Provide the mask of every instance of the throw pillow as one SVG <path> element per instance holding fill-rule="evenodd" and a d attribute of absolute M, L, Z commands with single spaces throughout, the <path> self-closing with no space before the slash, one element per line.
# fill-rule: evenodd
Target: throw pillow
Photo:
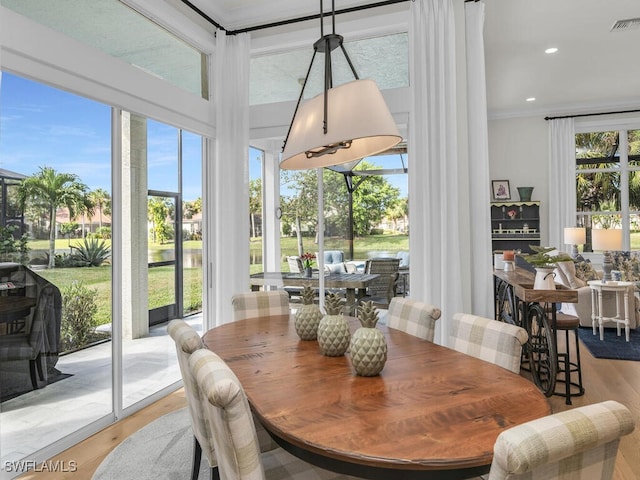
<path fill-rule="evenodd" d="M 347 273 L 347 270 L 344 263 L 337 263 L 335 264 L 327 264 L 326 263 L 325 268 L 330 274 L 339 273 Z"/>
<path fill-rule="evenodd" d="M 593 280 L 598 280 L 599 278 L 597 273 L 590 261 L 588 259 L 581 262 L 575 262 L 576 277 L 586 282 Z"/>
<path fill-rule="evenodd" d="M 557 262 L 556 275 L 556 279 L 565 286 L 575 289 L 582 287 L 586 285 L 585 281 L 577 277 L 576 268 L 576 264 L 572 261 L 564 261 L 562 262 Z"/>

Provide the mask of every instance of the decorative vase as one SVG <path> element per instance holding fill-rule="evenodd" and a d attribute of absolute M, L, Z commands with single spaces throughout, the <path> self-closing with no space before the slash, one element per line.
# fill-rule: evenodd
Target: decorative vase
<path fill-rule="evenodd" d="M 309 285 L 305 285 L 301 293 L 303 305 L 298 308 L 295 317 L 294 326 L 299 337 L 303 340 L 315 340 L 317 337 L 317 332 L 320 321 L 323 316 L 318 306 L 314 304 L 315 292 L 313 288 Z"/>
<path fill-rule="evenodd" d="M 340 312 L 341 306 L 341 299 L 339 294 L 329 293 L 326 297 L 325 306 L 327 313 L 319 322 L 317 333 L 317 339 L 322 354 L 326 356 L 342 356 L 348 349 L 351 337 L 348 323 Z"/>
<path fill-rule="evenodd" d="M 555 275 L 554 268 L 545 268 L 535 267 L 536 273 L 534 284 L 534 289 L 543 290 L 556 290 L 554 279 Z"/>
<path fill-rule="evenodd" d="M 534 188 L 535 187 L 517 187 L 518 192 L 520 199 L 520 201 L 526 202 L 531 201 L 532 192 Z"/>
<path fill-rule="evenodd" d="M 364 302 L 358 308 L 358 317 L 363 327 L 357 329 L 351 338 L 350 345 L 350 351 L 352 364 L 357 374 L 361 376 L 376 376 L 383 370 L 387 357 L 387 345 L 383 333 L 376 328 L 376 324 L 378 320 L 378 313 L 372 302 Z"/>
<path fill-rule="evenodd" d="M 304 272 L 306 278 L 311 278 L 312 276 L 312 267 L 305 267 Z"/>

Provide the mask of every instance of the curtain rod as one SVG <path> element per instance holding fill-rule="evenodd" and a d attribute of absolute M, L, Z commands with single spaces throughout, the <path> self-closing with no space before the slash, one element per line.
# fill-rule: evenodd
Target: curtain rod
<path fill-rule="evenodd" d="M 640 112 L 640 109 L 632 109 L 634 110 L 614 111 L 595 113 L 580 114 L 568 115 L 562 116 L 544 117 L 545 120 L 550 120 L 570 118 L 585 117 L 594 116 L 607 115 L 616 114 L 635 113 Z"/>
<path fill-rule="evenodd" d="M 306 21 L 320 19 L 320 13 L 316 14 L 275 22 L 248 27 L 235 30 L 228 30 L 216 22 L 188 0 L 182 0 L 183 3 L 192 9 L 202 17 L 217 28 L 226 31 L 228 35 L 232 35 L 281 26 Z M 348 13 L 405 2 L 410 0 L 387 0 L 379 2 L 336 10 L 335 15 Z"/>
<path fill-rule="evenodd" d="M 200 9 L 189 1 L 190 0 L 183 0 L 181 1 L 204 19 L 213 25 L 217 28 L 223 30 L 227 30 L 219 24 Z"/>

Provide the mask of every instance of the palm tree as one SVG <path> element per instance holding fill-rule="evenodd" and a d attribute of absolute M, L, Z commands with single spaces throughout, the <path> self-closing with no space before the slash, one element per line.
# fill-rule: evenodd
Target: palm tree
<path fill-rule="evenodd" d="M 99 228 L 102 229 L 102 218 L 103 212 L 109 213 L 110 211 L 111 198 L 108 192 L 102 188 L 98 188 L 89 192 L 88 196 L 92 204 L 98 208 L 99 220 Z"/>
<path fill-rule="evenodd" d="M 18 198 L 22 209 L 28 203 L 47 212 L 49 219 L 49 256 L 48 267 L 52 268 L 55 264 L 56 212 L 58 208 L 65 207 L 69 210 L 70 218 L 74 218 L 77 212 L 87 208 L 87 201 L 86 194 L 88 187 L 79 181 L 79 177 L 75 174 L 59 173 L 50 167 L 40 167 L 39 172 L 21 181 L 18 191 Z"/>

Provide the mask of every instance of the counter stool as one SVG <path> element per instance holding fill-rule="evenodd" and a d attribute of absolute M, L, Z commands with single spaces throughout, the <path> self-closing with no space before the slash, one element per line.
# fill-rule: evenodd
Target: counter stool
<path fill-rule="evenodd" d="M 567 405 L 571 405 L 571 398 L 584 395 L 584 390 L 582 382 L 581 366 L 578 333 L 579 319 L 575 316 L 557 312 L 555 329 L 556 331 L 556 339 L 559 332 L 564 331 L 565 335 L 565 352 L 557 351 L 558 363 L 558 376 L 556 380 L 557 384 L 565 384 L 565 391 L 555 391 L 554 395 L 565 396 Z M 569 331 L 573 331 L 575 339 L 575 361 L 571 361 L 571 350 L 569 338 Z M 577 374 L 577 381 L 572 380 L 572 374 Z"/>

